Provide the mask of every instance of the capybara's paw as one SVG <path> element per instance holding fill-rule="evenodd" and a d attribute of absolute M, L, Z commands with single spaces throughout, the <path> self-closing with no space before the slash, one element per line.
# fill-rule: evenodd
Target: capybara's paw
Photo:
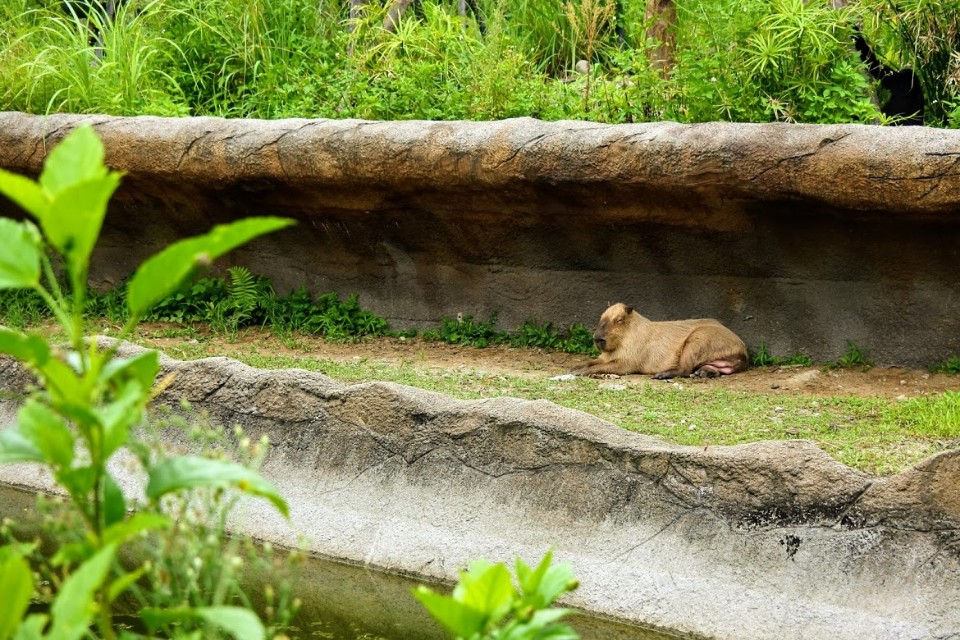
<path fill-rule="evenodd" d="M 690 377 L 709 378 L 716 378 L 721 376 L 723 373 L 716 368 L 710 365 L 704 365 L 692 373 Z"/>
<path fill-rule="evenodd" d="M 618 379 L 621 377 L 619 374 L 609 373 L 599 373 L 595 374 L 592 374 L 590 377 L 597 379 Z"/>

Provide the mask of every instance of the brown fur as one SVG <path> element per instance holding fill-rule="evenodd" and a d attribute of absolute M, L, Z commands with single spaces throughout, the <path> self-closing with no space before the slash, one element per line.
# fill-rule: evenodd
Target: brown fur
<path fill-rule="evenodd" d="M 743 371 L 748 365 L 747 349 L 742 340 L 728 328 L 714 319 L 699 319 L 658 322 L 650 321 L 625 304 L 618 303 L 608 308 L 602 315 L 593 339 L 602 354 L 571 373 L 579 375 L 618 374 L 623 375 L 634 373 L 648 374 L 659 380 L 680 376 L 701 375 L 710 377 Z"/>

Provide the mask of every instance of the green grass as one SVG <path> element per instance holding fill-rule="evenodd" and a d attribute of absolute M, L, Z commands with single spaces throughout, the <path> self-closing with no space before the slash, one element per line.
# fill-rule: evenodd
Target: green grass
<path fill-rule="evenodd" d="M 813 441 L 838 460 L 857 469 L 881 475 L 894 473 L 938 451 L 960 444 L 960 392 L 903 401 L 874 398 L 770 395 L 735 391 L 690 382 L 670 383 L 650 382 L 611 385 L 608 381 L 581 378 L 559 381 L 471 370 L 430 368 L 413 358 L 398 365 L 364 359 L 346 362 L 302 356 L 264 355 L 253 349 L 232 351 L 229 355 L 254 367 L 269 369 L 297 368 L 320 372 L 346 384 L 375 380 L 393 382 L 429 390 L 460 399 L 504 397 L 543 399 L 597 416 L 623 428 L 682 445 L 705 446 L 731 445 L 764 440 L 805 439 Z M 166 349 L 172 357 L 191 359 L 208 355 L 205 345 L 198 344 Z"/>
<path fill-rule="evenodd" d="M 356 295 L 343 300 L 333 293 L 313 297 L 303 289 L 278 297 L 268 281 L 234 268 L 229 281 L 206 277 L 160 303 L 151 314 L 151 320 L 169 323 L 140 334 L 142 340 L 163 338 L 183 341 L 164 349 L 173 357 L 189 359 L 207 356 L 210 335 L 238 344 L 220 348 L 250 365 L 270 369 L 294 367 L 322 372 L 346 383 L 382 380 L 418 387 L 465 399 L 505 396 L 547 400 L 596 415 L 626 429 L 652 435 L 674 443 L 697 446 L 728 445 L 762 440 L 799 438 L 813 440 L 839 460 L 854 467 L 878 474 L 892 473 L 943 448 L 957 446 L 960 430 L 960 395 L 949 394 L 900 402 L 881 398 L 788 396 L 733 391 L 699 383 L 655 383 L 612 385 L 584 378 L 562 382 L 520 375 L 493 375 L 483 372 L 428 368 L 414 358 L 400 365 L 364 360 L 347 363 L 296 356 L 264 355 L 236 343 L 241 327 L 263 327 L 271 330 L 288 349 L 306 351 L 305 336 L 321 336 L 334 341 L 361 341 L 367 336 L 407 336 L 478 348 L 495 345 L 590 354 L 593 349 L 591 332 L 580 324 L 559 331 L 551 324 L 530 320 L 513 332 L 496 328 L 496 314 L 481 322 L 469 316 L 443 319 L 439 327 L 399 333 L 390 329 L 385 320 L 361 308 Z M 14 291 L 0 291 L 1 323 L 18 328 L 46 326 L 43 306 L 35 295 Z M 90 297 L 85 311 L 99 332 L 109 334 L 125 320 L 124 291 L 117 289 Z M 772 357 L 763 343 L 751 354 L 754 366 L 812 364 L 807 356 Z M 827 367 L 865 368 L 870 359 L 850 341 L 845 353 Z M 951 373 L 955 357 L 940 368 Z"/>
<path fill-rule="evenodd" d="M 621 2 L 625 43 L 618 40 L 610 20 L 586 20 L 590 5 L 610 6 L 609 0 L 482 0 L 486 34 L 472 16 L 463 21 L 450 0 L 423 0 L 420 14 L 410 10 L 393 34 L 382 31 L 383 3 L 371 3 L 348 31 L 344 1 L 328 0 L 146 0 L 128 4 L 113 23 L 101 26 L 103 47 L 90 46 L 86 25 L 68 18 L 55 1 L 5 0 L 0 7 L 0 96 L 6 108 L 34 113 L 69 112 L 274 118 L 291 117 L 458 120 L 488 120 L 529 115 L 546 120 L 577 119 L 616 123 L 667 119 L 681 122 L 736 121 L 865 122 L 878 118 L 862 66 L 849 45 L 851 25 L 858 19 L 857 9 L 833 9 L 823 0 L 810 0 L 799 13 L 789 3 L 766 0 L 686 0 L 677 3 L 676 65 L 673 74 L 659 74 L 649 62 L 643 2 Z M 573 71 L 577 60 L 591 57 L 591 72 L 584 76 Z M 957 96 L 952 84 L 941 82 L 946 100 Z M 758 33 L 775 46 L 757 46 Z"/>

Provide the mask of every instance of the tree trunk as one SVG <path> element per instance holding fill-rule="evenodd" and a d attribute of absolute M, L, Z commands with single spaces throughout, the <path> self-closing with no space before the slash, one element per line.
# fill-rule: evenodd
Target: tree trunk
<path fill-rule="evenodd" d="M 676 10 L 673 0 L 647 0 L 645 17 L 648 25 L 647 37 L 657 44 L 651 55 L 651 65 L 662 74 L 666 74 L 674 65 L 675 38 L 674 33 L 674 28 L 676 20 Z"/>
<path fill-rule="evenodd" d="M 383 29 L 389 32 L 394 32 L 400 19 L 408 7 L 412 4 L 413 0 L 393 0 L 383 21 Z"/>

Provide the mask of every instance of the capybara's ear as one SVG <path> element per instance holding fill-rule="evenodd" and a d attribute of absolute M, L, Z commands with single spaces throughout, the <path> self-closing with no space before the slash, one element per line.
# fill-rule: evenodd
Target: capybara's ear
<path fill-rule="evenodd" d="M 625 308 L 625 312 L 627 315 L 631 315 L 634 311 L 634 307 L 630 305 L 626 305 Z"/>

